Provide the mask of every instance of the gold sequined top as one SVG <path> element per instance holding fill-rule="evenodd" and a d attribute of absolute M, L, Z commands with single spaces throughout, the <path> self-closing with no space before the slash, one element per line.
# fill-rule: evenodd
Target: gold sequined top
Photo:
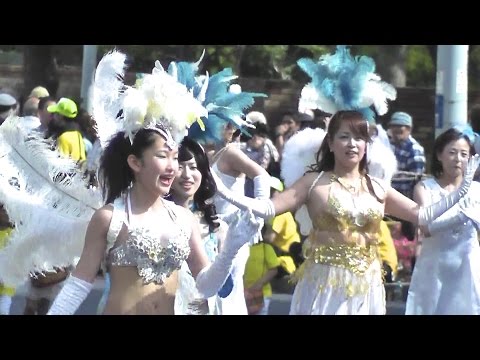
<path fill-rule="evenodd" d="M 376 198 L 366 191 L 356 194 L 352 194 L 339 184 L 331 184 L 326 208 L 312 221 L 313 227 L 308 238 L 305 242 L 303 247 L 304 257 L 308 260 L 349 269 L 353 272 L 361 274 L 365 272 L 373 261 L 378 258 L 377 246 L 380 235 L 380 223 L 383 218 L 383 205 Z"/>

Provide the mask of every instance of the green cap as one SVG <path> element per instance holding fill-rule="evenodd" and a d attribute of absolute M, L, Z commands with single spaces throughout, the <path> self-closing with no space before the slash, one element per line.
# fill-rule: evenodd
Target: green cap
<path fill-rule="evenodd" d="M 77 106 L 73 100 L 66 98 L 62 98 L 55 104 L 51 105 L 47 107 L 47 111 L 51 113 L 57 113 L 68 118 L 74 118 L 77 116 L 78 112 Z"/>

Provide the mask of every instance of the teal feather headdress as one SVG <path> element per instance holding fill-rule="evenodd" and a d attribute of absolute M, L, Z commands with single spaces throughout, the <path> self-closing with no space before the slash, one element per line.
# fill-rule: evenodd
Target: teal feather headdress
<path fill-rule="evenodd" d="M 375 115 L 371 108 L 372 104 L 378 115 L 383 115 L 388 111 L 387 100 L 396 100 L 396 89 L 391 85 L 382 81 L 375 71 L 375 63 L 372 58 L 366 56 L 352 57 L 349 49 L 345 46 L 338 46 L 335 53 L 322 56 L 317 63 L 307 58 L 303 58 L 297 61 L 300 68 L 311 77 L 312 81 L 303 88 L 299 102 L 299 112 L 308 109 L 319 109 L 325 112 L 333 114 L 340 110 L 355 110 L 361 112 L 368 121 L 374 121 Z"/>
<path fill-rule="evenodd" d="M 188 131 L 190 137 L 203 144 L 223 141 L 223 130 L 225 125 L 229 123 L 240 129 L 243 133 L 248 134 L 246 128 L 248 124 L 244 119 L 244 112 L 254 104 L 254 97 L 266 97 L 266 95 L 261 93 L 243 92 L 233 93 L 228 91 L 231 85 L 231 81 L 237 78 L 233 73 L 232 69 L 226 68 L 210 77 L 208 73 L 205 75 L 197 75 L 199 64 L 203 57 L 203 53 L 201 59 L 195 63 L 179 62 L 177 63 L 173 62 L 169 65 L 168 72 L 180 82 L 186 86 L 208 111 L 208 115 L 201 118 L 201 123 L 192 124 Z"/>

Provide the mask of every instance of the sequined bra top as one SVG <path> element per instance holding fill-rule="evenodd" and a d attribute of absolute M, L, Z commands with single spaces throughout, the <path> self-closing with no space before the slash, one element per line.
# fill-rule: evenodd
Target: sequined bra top
<path fill-rule="evenodd" d="M 363 273 L 378 256 L 377 246 L 380 236 L 380 224 L 383 218 L 383 205 L 373 196 L 367 192 L 352 194 L 338 183 L 330 185 L 326 207 L 313 221 L 313 227 L 308 238 L 303 245 L 303 254 L 306 259 L 319 263 L 348 268 L 355 273 Z M 312 189 L 322 174 L 321 173 L 312 185 Z M 337 181 L 332 177 L 331 182 Z"/>
<path fill-rule="evenodd" d="M 113 215 L 107 237 L 106 266 L 135 266 L 145 285 L 152 282 L 162 284 L 176 270 L 180 269 L 182 264 L 187 258 L 190 252 L 189 241 L 191 230 L 191 220 L 176 208 L 175 204 L 167 200 L 163 201 L 165 208 L 165 217 L 153 219 L 142 224 L 132 224 L 132 218 L 130 192 L 126 197 L 127 212 L 125 209 L 125 202 L 120 198 L 115 201 Z M 128 236 L 126 242 L 117 246 L 113 247 L 124 223 L 128 229 Z"/>
<path fill-rule="evenodd" d="M 376 235 L 380 230 L 380 223 L 383 218 L 383 205 L 373 196 L 370 193 L 364 192 L 354 195 L 336 184 L 331 183 L 326 208 L 313 220 L 313 231 L 321 231 L 345 233 L 346 234 L 358 233 Z M 331 182 L 335 182 L 332 176 Z"/>

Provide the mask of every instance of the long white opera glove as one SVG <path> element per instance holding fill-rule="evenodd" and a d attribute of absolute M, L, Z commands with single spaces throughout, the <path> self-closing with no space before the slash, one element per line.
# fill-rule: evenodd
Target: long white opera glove
<path fill-rule="evenodd" d="M 260 225 L 255 218 L 251 211 L 237 211 L 237 216 L 230 224 L 221 252 L 218 254 L 213 263 L 207 266 L 199 272 L 196 278 L 196 288 L 203 298 L 208 298 L 216 294 L 225 282 L 232 268 L 232 262 L 239 249 L 253 238 L 256 234 Z"/>
<path fill-rule="evenodd" d="M 77 310 L 86 298 L 90 292 L 93 286 L 94 285 L 90 283 L 71 275 L 66 281 L 62 289 L 55 299 L 53 304 L 47 314 L 48 315 L 73 315 Z"/>
<path fill-rule="evenodd" d="M 420 208 L 418 216 L 418 225 L 424 226 L 430 223 L 456 204 L 468 191 L 476 171 L 480 162 L 480 156 L 477 154 L 470 158 L 467 164 L 463 180 L 460 187 L 455 191 L 452 192 L 441 200 L 429 206 Z"/>
<path fill-rule="evenodd" d="M 269 199 L 270 197 L 270 175 L 266 174 L 267 175 L 259 175 L 253 178 L 254 188 L 254 198 L 263 199 Z"/>
<path fill-rule="evenodd" d="M 442 232 L 447 229 L 457 228 L 461 226 L 468 220 L 467 216 L 460 211 L 462 210 L 454 208 L 448 211 L 450 212 L 444 214 L 448 216 L 443 216 L 435 220 L 427 225 L 428 230 L 431 236 Z"/>
<path fill-rule="evenodd" d="M 249 209 L 256 215 L 265 219 L 269 219 L 275 217 L 275 209 L 273 204 L 270 199 L 254 199 L 241 195 L 235 194 L 228 189 L 213 170 L 211 172 L 214 179 L 216 183 L 218 193 L 221 197 L 239 208 L 243 210 Z"/>

